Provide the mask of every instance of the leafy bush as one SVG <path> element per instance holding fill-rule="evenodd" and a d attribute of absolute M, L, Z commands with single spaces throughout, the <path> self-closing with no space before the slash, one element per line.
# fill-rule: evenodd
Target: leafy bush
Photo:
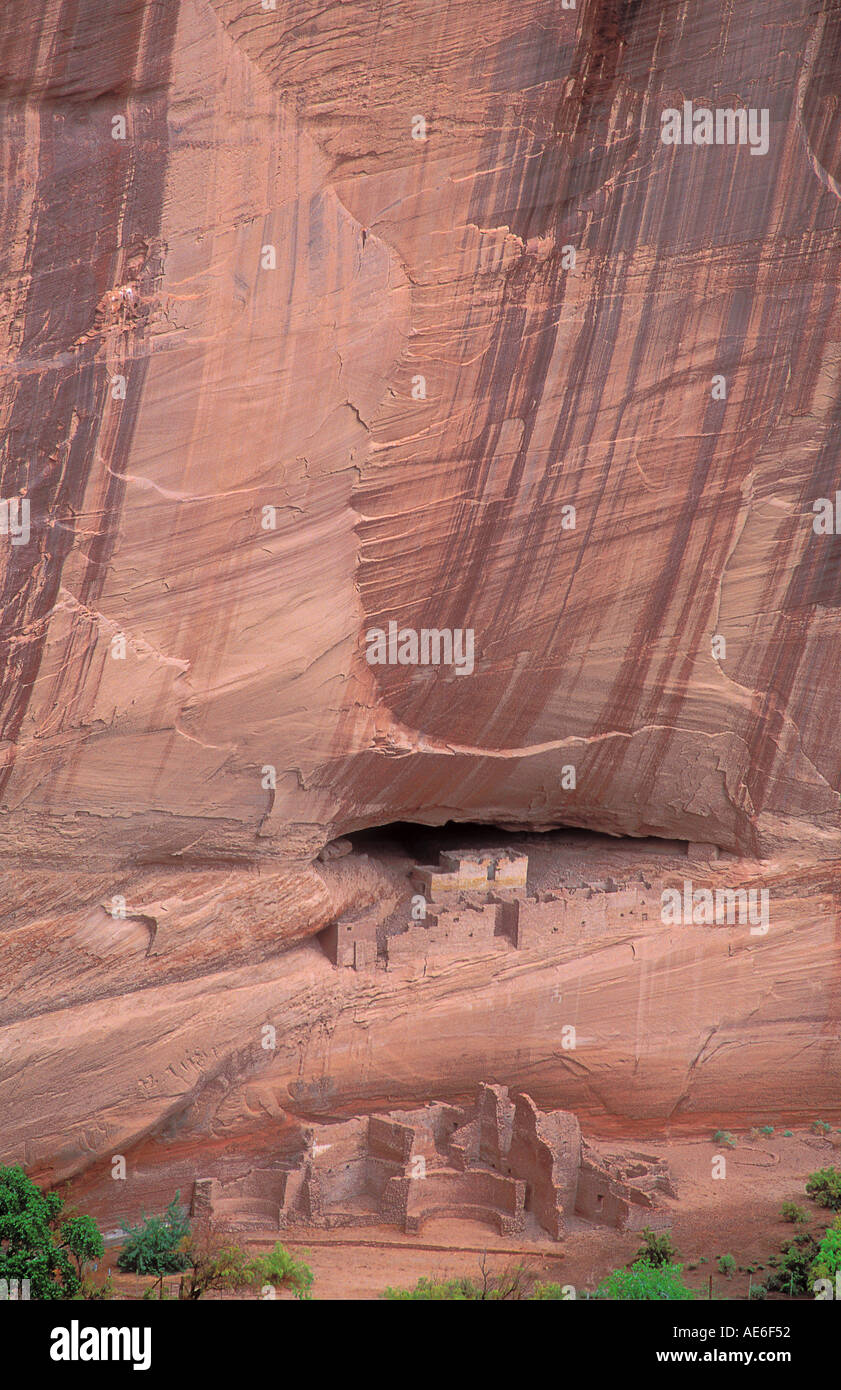
<path fill-rule="evenodd" d="M 841 1210 L 841 1171 L 831 1168 L 816 1171 L 809 1175 L 806 1185 L 807 1194 L 820 1206 L 830 1208 L 834 1210 Z"/>
<path fill-rule="evenodd" d="M 834 1281 L 836 1275 L 841 1269 L 841 1217 L 839 1217 L 825 1233 L 824 1237 L 819 1246 L 811 1271 L 812 1279 L 828 1279 Z"/>
<path fill-rule="evenodd" d="M 630 1269 L 614 1270 L 599 1286 L 595 1294 L 598 1299 L 614 1301 L 686 1301 L 694 1299 L 694 1294 L 684 1283 L 682 1277 L 682 1265 L 676 1264 L 655 1265 L 641 1259 L 633 1264 Z"/>
<path fill-rule="evenodd" d="M 783 1201 L 780 1213 L 783 1220 L 793 1223 L 805 1223 L 808 1219 L 807 1213 L 798 1205 L 791 1201 Z"/>
<path fill-rule="evenodd" d="M 759 1128 L 759 1133 L 765 1136 L 771 1136 L 775 1133 L 773 1125 L 766 1125 Z"/>
<path fill-rule="evenodd" d="M 767 1288 L 771 1291 L 778 1291 L 792 1296 L 809 1292 L 811 1285 L 811 1268 L 817 1255 L 818 1247 L 816 1240 L 811 1235 L 804 1233 L 795 1237 L 794 1241 L 787 1247 L 782 1247 L 782 1257 L 771 1262 L 776 1267 L 767 1281 Z"/>
<path fill-rule="evenodd" d="M 421 1278 L 413 1289 L 388 1287 L 382 1296 L 388 1301 L 568 1301 L 563 1286 L 556 1283 L 535 1281 L 533 1276 L 521 1265 L 509 1267 L 496 1275 L 489 1270 L 485 1256 L 480 1263 L 479 1278 L 469 1276 Z"/>
<path fill-rule="evenodd" d="M 785 1138 L 786 1137 L 793 1137 L 793 1132 L 790 1130 L 785 1130 L 783 1133 Z"/>
<path fill-rule="evenodd" d="M 645 1262 L 655 1266 L 661 1266 L 673 1262 L 677 1253 L 672 1244 L 670 1230 L 659 1235 L 647 1226 L 642 1229 L 643 1244 L 628 1263 L 628 1268 L 638 1262 Z"/>
<path fill-rule="evenodd" d="M 413 1289 L 387 1288 L 382 1296 L 389 1301 L 523 1301 L 528 1299 L 531 1291 L 532 1278 L 522 1265 L 510 1267 L 497 1274 L 491 1273 L 484 1256 L 480 1262 L 479 1279 L 468 1276 L 421 1278 Z M 540 1296 L 544 1300 L 554 1299 L 556 1295 L 547 1293 Z M 546 1289 L 560 1286 L 545 1285 Z"/>
<path fill-rule="evenodd" d="M 570 1301 L 574 1295 L 564 1292 L 565 1286 L 550 1282 L 546 1283 L 536 1282 L 530 1296 L 531 1301 Z"/>
<path fill-rule="evenodd" d="M 736 1140 L 733 1134 L 728 1131 L 718 1130 L 713 1137 L 713 1142 L 721 1146 L 732 1148 L 736 1146 Z"/>
<path fill-rule="evenodd" d="M 75 1296 L 77 1300 L 94 1301 L 110 1301 L 116 1297 L 116 1291 L 110 1271 L 101 1285 L 97 1285 L 88 1273 L 84 1275 L 79 1293 Z"/>
<path fill-rule="evenodd" d="M 717 1265 L 719 1272 L 727 1278 L 731 1278 L 736 1266 L 736 1262 L 734 1256 L 728 1253 L 718 1257 Z"/>
<path fill-rule="evenodd" d="M 812 1132 L 823 1135 L 829 1134 L 831 1131 L 830 1123 L 817 1119 L 812 1122 L 811 1128 Z"/>
<path fill-rule="evenodd" d="M 308 1300 L 311 1296 L 310 1290 L 314 1280 L 313 1271 L 304 1263 L 299 1261 L 278 1242 L 270 1252 L 254 1260 L 249 1268 L 252 1275 L 251 1283 L 289 1289 L 298 1300 Z"/>
<path fill-rule="evenodd" d="M 463 1288 L 465 1281 L 454 1279 L 438 1282 L 422 1277 L 413 1289 L 387 1287 L 382 1297 L 389 1301 L 468 1301 L 478 1296 Z"/>

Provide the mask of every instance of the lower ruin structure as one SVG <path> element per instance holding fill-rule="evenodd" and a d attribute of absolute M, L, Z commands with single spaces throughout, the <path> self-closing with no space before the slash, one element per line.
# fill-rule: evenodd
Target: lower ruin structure
<path fill-rule="evenodd" d="M 324 1228 L 389 1224 L 414 1234 L 432 1217 L 479 1219 L 504 1236 L 545 1233 L 557 1241 L 564 1233 L 566 1220 L 575 1215 L 625 1231 L 668 1224 L 668 1212 L 658 1211 L 659 1197 L 675 1195 L 665 1162 L 639 1153 L 621 1158 L 600 1154 L 582 1138 L 577 1116 L 561 1109 L 542 1113 L 525 1093 L 510 1098 L 507 1087 L 481 1084 L 474 1104 L 468 1108 L 437 1102 L 418 1108 L 317 1126 L 307 1131 L 304 1151 L 286 1167 L 252 1169 L 247 1176 L 226 1183 L 209 1177 L 195 1181 L 193 1215 L 209 1214 L 226 1220 L 235 1229 L 282 1230 L 295 1223 Z"/>

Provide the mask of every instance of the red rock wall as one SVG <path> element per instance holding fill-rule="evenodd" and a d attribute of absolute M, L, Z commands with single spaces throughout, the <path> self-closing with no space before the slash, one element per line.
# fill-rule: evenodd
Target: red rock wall
<path fill-rule="evenodd" d="M 6 1 L 0 14 L 0 498 L 26 496 L 33 512 L 29 544 L 0 543 L 0 911 L 5 1145 L 45 1171 L 70 1172 L 173 1124 L 216 1132 L 297 1106 L 348 1107 L 466 1091 L 485 1075 L 527 1083 L 541 1101 L 650 1120 L 767 1107 L 764 1117 L 838 1095 L 837 919 L 812 910 L 817 877 L 768 942 L 739 944 L 735 975 L 725 941 L 710 934 L 619 945 L 577 965 L 592 1046 L 582 1070 L 557 1059 L 558 1016 L 545 970 L 499 988 L 487 974 L 384 989 L 347 1010 L 322 955 L 271 956 L 389 886 L 309 868 L 316 849 L 341 831 L 403 819 L 585 825 L 615 833 L 665 835 L 769 854 L 796 849 L 801 865 L 839 854 L 841 538 L 813 532 L 812 504 L 839 484 L 841 238 L 841 4 L 834 0 L 582 0 L 573 12 L 550 0 L 355 0 L 320 8 L 290 0 L 265 13 L 251 0 Z M 770 151 L 663 145 L 659 113 L 684 101 L 770 110 Z M 475 631 L 473 672 L 367 664 L 365 633 L 389 624 Z M 277 1056 L 260 1044 L 267 1017 L 281 1029 Z M 727 377 L 727 401 L 711 397 L 715 374 Z"/>

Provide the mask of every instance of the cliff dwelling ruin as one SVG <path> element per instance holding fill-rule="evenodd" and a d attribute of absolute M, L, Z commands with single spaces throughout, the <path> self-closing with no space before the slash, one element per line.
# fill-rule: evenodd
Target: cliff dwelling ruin
<path fill-rule="evenodd" d="M 414 960 L 549 945 L 553 936 L 569 941 L 583 940 L 621 927 L 660 921 L 663 866 L 701 875 L 721 858 L 717 846 L 701 843 L 677 844 L 619 839 L 568 830 L 544 835 L 508 835 L 509 844 L 494 844 L 494 828 L 467 827 L 479 844 L 466 846 L 459 843 L 460 827 L 455 825 L 424 836 L 418 826 L 399 837 L 408 856 L 414 837 L 449 847 L 438 849 L 438 864 L 413 864 L 403 855 L 407 892 L 399 906 L 386 916 L 377 905 L 355 910 L 328 925 L 317 938 L 333 965 L 356 970 L 391 969 Z M 544 887 L 546 856 L 555 854 L 561 877 Z M 541 850 L 544 867 L 529 880 L 529 851 Z M 360 841 L 374 846 L 388 839 L 387 827 Z M 325 859 L 354 850 L 347 839 L 339 850 L 329 847 Z"/>
<path fill-rule="evenodd" d="M 464 1107 L 435 1101 L 415 1110 L 398 1110 L 310 1128 L 298 1159 L 283 1167 L 256 1167 L 245 1177 L 228 1181 L 204 1177 L 195 1181 L 192 1212 L 222 1217 L 235 1229 L 285 1229 L 298 1223 L 317 1228 L 396 1225 L 405 1233 L 418 1233 L 426 1221 L 446 1216 L 480 1221 L 507 1236 L 544 1232 L 559 1241 L 573 1215 L 623 1230 L 662 1226 L 670 1220 L 661 1198 L 676 1196 L 665 1161 L 643 1153 L 612 1157 L 583 1140 L 576 1115 L 560 1110 L 541 1112 L 526 1093 L 511 1097 L 505 1086 L 480 1084 L 474 1104 Z"/>

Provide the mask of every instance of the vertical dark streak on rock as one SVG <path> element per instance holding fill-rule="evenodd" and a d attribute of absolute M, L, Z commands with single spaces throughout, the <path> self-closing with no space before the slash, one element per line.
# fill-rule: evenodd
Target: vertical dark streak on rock
<path fill-rule="evenodd" d="M 128 385 L 117 428 L 105 427 L 111 404 L 108 372 L 94 318 L 103 295 L 140 266 L 141 254 L 159 236 L 167 155 L 166 87 L 179 10 L 177 0 L 160 6 L 139 5 L 111 16 L 113 45 L 103 36 L 99 48 L 118 68 L 84 75 L 74 69 L 110 16 L 96 0 L 64 0 L 44 80 L 54 99 L 41 104 L 38 173 L 26 266 L 30 279 L 18 356 L 29 361 L 19 368 L 7 424 L 0 488 L 3 498 L 25 492 L 31 503 L 32 533 L 29 545 L 9 548 L 0 602 L 0 740 L 16 742 L 43 659 L 50 615 L 60 589 L 65 561 L 78 541 L 76 530 L 100 444 L 112 433 L 113 450 L 105 462 L 112 472 L 79 596 L 81 604 L 93 603 L 100 592 L 117 536 L 125 484 L 121 478 L 140 404 L 148 359 L 137 355 L 144 329 L 143 316 L 133 327 L 130 350 L 136 355 L 121 367 Z M 126 143 L 111 139 L 111 114 L 126 114 L 129 126 Z M 0 773 L 0 792 L 4 789 L 15 763 L 12 755 Z M 75 368 L 68 371 L 67 352 L 75 356 Z M 111 100 L 99 101 L 100 88 Z"/>

